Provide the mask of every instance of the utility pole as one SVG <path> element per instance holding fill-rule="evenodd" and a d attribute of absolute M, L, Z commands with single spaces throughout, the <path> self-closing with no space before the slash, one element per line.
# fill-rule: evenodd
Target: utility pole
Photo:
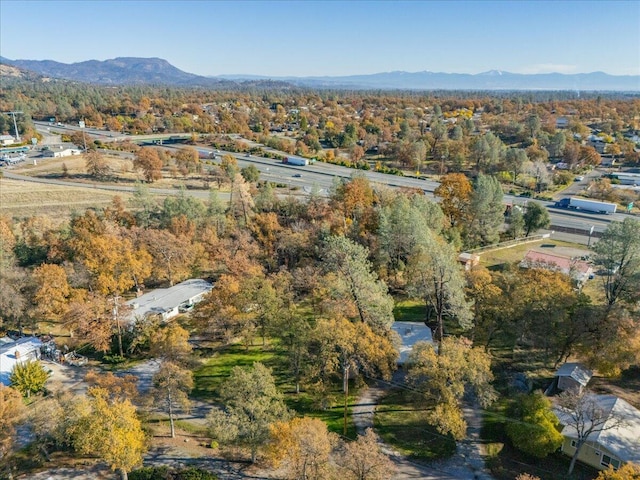
<path fill-rule="evenodd" d="M 114 321 L 116 325 L 118 338 L 119 356 L 123 357 L 122 334 L 119 315 L 118 314 L 119 301 L 121 297 L 115 292 L 113 299 L 114 303 L 113 314 Z"/>
<path fill-rule="evenodd" d="M 23 114 L 23 112 L 21 111 L 10 111 L 8 112 L 1 112 L 4 114 L 8 114 L 12 116 L 14 125 L 15 135 L 17 142 L 18 143 L 22 142 L 21 141 L 18 130 L 15 115 L 18 114 Z"/>

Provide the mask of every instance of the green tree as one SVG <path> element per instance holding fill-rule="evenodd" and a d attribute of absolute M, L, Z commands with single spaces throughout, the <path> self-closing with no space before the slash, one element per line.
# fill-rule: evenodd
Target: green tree
<path fill-rule="evenodd" d="M 521 209 L 517 206 L 513 206 L 507 219 L 508 225 L 507 229 L 507 233 L 514 239 L 522 237 L 525 231 L 525 223 L 524 216 Z"/>
<path fill-rule="evenodd" d="M 410 256 L 427 231 L 431 229 L 437 232 L 442 228 L 444 219 L 440 207 L 434 202 L 430 202 L 421 195 L 415 195 L 408 197 L 402 193 L 393 197 L 392 201 L 379 209 L 379 243 L 378 260 L 386 267 L 388 278 L 395 274 L 398 282 L 397 275 L 404 272 Z"/>
<path fill-rule="evenodd" d="M 323 258 L 325 270 L 336 274 L 335 283 L 332 287 L 334 295 L 342 301 L 350 302 L 354 306 L 360 320 L 382 328 L 387 328 L 393 323 L 393 298 L 389 295 L 387 287 L 372 270 L 372 266 L 368 260 L 368 253 L 367 249 L 342 236 L 332 236 L 327 241 Z"/>
<path fill-rule="evenodd" d="M 225 405 L 225 410 L 213 408 L 207 416 L 207 423 L 211 437 L 217 440 L 250 448 L 252 462 L 256 461 L 258 450 L 269 439 L 269 426 L 275 422 L 289 419 L 289 413 L 276 386 L 275 381 L 269 369 L 260 363 L 254 363 L 253 367 L 249 368 L 234 367 L 229 378 L 222 385 L 219 392 L 221 404 Z"/>
<path fill-rule="evenodd" d="M 156 200 L 151 193 L 148 186 L 140 182 L 136 182 L 134 188 L 134 192 L 129 204 L 135 211 L 134 213 L 137 223 L 140 227 L 147 228 L 152 225 L 152 221 L 158 214 L 159 207 Z"/>
<path fill-rule="evenodd" d="M 529 201 L 526 207 L 526 211 L 523 216 L 525 225 L 525 236 L 529 236 L 529 234 L 541 229 L 549 227 L 551 222 L 548 210 L 543 206 L 537 202 Z"/>
<path fill-rule="evenodd" d="M 422 299 L 425 306 L 425 323 L 429 324 L 431 312 L 435 312 L 436 320 L 436 340 L 443 341 L 445 327 L 444 323 L 445 317 L 455 318 L 461 327 L 465 329 L 472 327 L 472 305 L 465 297 L 464 291 L 465 279 L 452 247 L 434 234 L 430 233 L 421 244 L 416 247 L 409 260 L 407 272 L 407 292 L 411 297 Z"/>
<path fill-rule="evenodd" d="M 495 393 L 491 385 L 493 378 L 491 370 L 491 357 L 482 347 L 472 347 L 469 341 L 463 338 L 445 337 L 438 347 L 422 341 L 415 344 L 409 358 L 409 369 L 407 379 L 420 393 L 417 400 L 431 407 L 427 420 L 442 434 L 450 434 L 457 439 L 465 438 L 466 425 L 461 408 L 461 402 L 466 390 L 470 390 L 482 406 L 488 406 L 495 398 Z"/>
<path fill-rule="evenodd" d="M 43 390 L 49 375 L 48 371 L 44 367 L 40 361 L 28 360 L 27 361 L 16 364 L 12 370 L 9 378 L 12 386 L 19 391 L 25 396 L 29 398 L 32 393 L 37 393 Z"/>
<path fill-rule="evenodd" d="M 247 183 L 256 183 L 259 179 L 260 173 L 255 165 L 249 165 L 249 166 L 242 168 L 240 172 L 242 176 Z"/>
<path fill-rule="evenodd" d="M 640 297 L 640 221 L 628 217 L 622 222 L 612 222 L 593 248 L 596 254 L 595 263 L 601 266 L 605 273 L 602 278 L 607 304 L 612 306 L 621 301 L 631 304 Z"/>
<path fill-rule="evenodd" d="M 502 187 L 496 178 L 479 174 L 476 180 L 472 194 L 469 208 L 470 216 L 470 221 L 466 230 L 467 244 L 472 247 L 493 244 L 499 241 L 501 228 L 504 222 L 504 211 Z"/>
<path fill-rule="evenodd" d="M 515 407 L 515 420 L 510 422 L 506 426 L 507 434 L 516 448 L 534 457 L 543 458 L 557 450 L 564 440 L 559 430 L 560 422 L 551 409 L 551 401 L 541 392 L 535 392 L 530 395 L 523 395 L 518 398 Z"/>
<path fill-rule="evenodd" d="M 193 379 L 192 372 L 169 361 L 163 361 L 159 369 L 154 375 L 152 380 L 153 384 L 152 394 L 154 398 L 162 404 L 169 417 L 171 437 L 175 439 L 175 412 L 181 409 L 185 411 L 189 410 L 191 403 L 188 397 L 189 392 L 193 389 Z"/>

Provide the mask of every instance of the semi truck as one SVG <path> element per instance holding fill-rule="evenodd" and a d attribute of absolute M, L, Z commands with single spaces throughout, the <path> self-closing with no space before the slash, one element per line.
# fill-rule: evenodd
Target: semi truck
<path fill-rule="evenodd" d="M 309 165 L 309 160 L 305 158 L 289 156 L 284 158 L 283 163 L 285 164 L 299 166 L 305 166 Z"/>
<path fill-rule="evenodd" d="M 609 214 L 615 213 L 617 208 L 616 204 L 612 203 L 590 200 L 572 197 L 570 198 L 566 198 L 556 202 L 555 206 L 558 208 L 566 208 L 591 212 Z"/>

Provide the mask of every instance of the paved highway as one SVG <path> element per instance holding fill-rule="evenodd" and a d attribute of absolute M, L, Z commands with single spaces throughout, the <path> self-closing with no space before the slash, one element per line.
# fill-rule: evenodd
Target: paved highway
<path fill-rule="evenodd" d="M 207 151 L 219 159 L 221 155 L 230 154 L 236 158 L 240 167 L 254 165 L 260 172 L 261 179 L 293 188 L 297 187 L 302 191 L 308 193 L 316 186 L 322 195 L 327 195 L 333 185 L 335 178 L 349 178 L 356 172 L 362 173 L 373 183 L 398 188 L 413 188 L 422 190 L 428 195 L 433 197 L 433 192 L 439 184 L 438 182 L 409 177 L 403 177 L 368 171 L 350 169 L 342 166 L 319 162 L 306 166 L 287 165 L 278 160 L 259 157 L 242 153 L 223 152 L 217 153 L 215 149 L 198 146 L 198 150 Z M 552 223 L 552 228 L 575 230 L 577 234 L 584 236 L 593 225 L 595 234 L 603 232 L 612 221 L 622 221 L 628 216 L 624 212 L 610 215 L 595 214 L 554 208 L 554 202 L 535 200 L 548 208 Z M 46 122 L 35 122 L 40 131 L 49 128 L 76 131 L 82 129 L 74 126 L 52 126 Z M 505 195 L 505 203 L 525 206 L 529 199 Z M 84 129 L 91 135 L 104 136 L 112 133 L 94 129 Z M 581 187 L 577 184 L 567 189 L 566 195 L 570 195 Z M 164 144 L 161 148 L 176 149 L 182 147 Z M 113 151 L 109 153 L 123 154 L 123 152 Z M 133 138 L 128 135 L 121 138 Z M 599 174 L 595 171 L 591 176 Z"/>

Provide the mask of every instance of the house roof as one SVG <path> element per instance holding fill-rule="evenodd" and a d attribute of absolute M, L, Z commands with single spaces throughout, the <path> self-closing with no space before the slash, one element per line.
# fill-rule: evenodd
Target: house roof
<path fill-rule="evenodd" d="M 589 395 L 603 411 L 608 418 L 602 430 L 589 436 L 588 440 L 596 443 L 609 451 L 624 462 L 640 463 L 640 411 L 624 400 L 612 395 L 602 395 L 591 394 Z M 566 424 L 568 414 L 559 409 L 554 410 L 563 426 L 562 435 L 571 438 L 577 438 L 576 429 Z M 622 424 L 613 427 L 619 420 L 617 419 L 622 419 Z"/>
<path fill-rule="evenodd" d="M 432 343 L 432 333 L 430 328 L 423 323 L 397 321 L 393 323 L 391 328 L 401 337 L 402 344 L 399 348 L 400 355 L 398 363 L 402 364 L 406 363 L 415 343 L 422 341 Z"/>
<path fill-rule="evenodd" d="M 169 288 L 157 289 L 147 293 L 141 296 L 125 302 L 132 307 L 131 318 L 140 318 L 152 314 L 161 314 L 172 310 L 177 307 L 188 302 L 193 298 L 203 293 L 210 291 L 214 286 L 210 283 L 201 279 L 190 279 Z"/>
<path fill-rule="evenodd" d="M 24 355 L 29 353 L 36 349 L 39 349 L 42 343 L 37 337 L 23 337 L 19 339 L 8 343 L 2 343 L 0 346 L 0 354 L 8 354 L 6 353 L 15 354 L 16 351 L 20 354 Z"/>
<path fill-rule="evenodd" d="M 593 374 L 593 372 L 587 369 L 579 363 L 566 363 L 560 367 L 555 374 L 556 377 L 570 377 L 582 385 L 583 387 L 587 385 Z"/>
<path fill-rule="evenodd" d="M 568 275 L 572 274 L 582 280 L 592 272 L 592 268 L 588 263 L 581 261 L 572 259 L 568 257 L 546 253 L 533 250 L 529 250 L 520 264 L 522 268 L 544 268 L 559 271 Z"/>

